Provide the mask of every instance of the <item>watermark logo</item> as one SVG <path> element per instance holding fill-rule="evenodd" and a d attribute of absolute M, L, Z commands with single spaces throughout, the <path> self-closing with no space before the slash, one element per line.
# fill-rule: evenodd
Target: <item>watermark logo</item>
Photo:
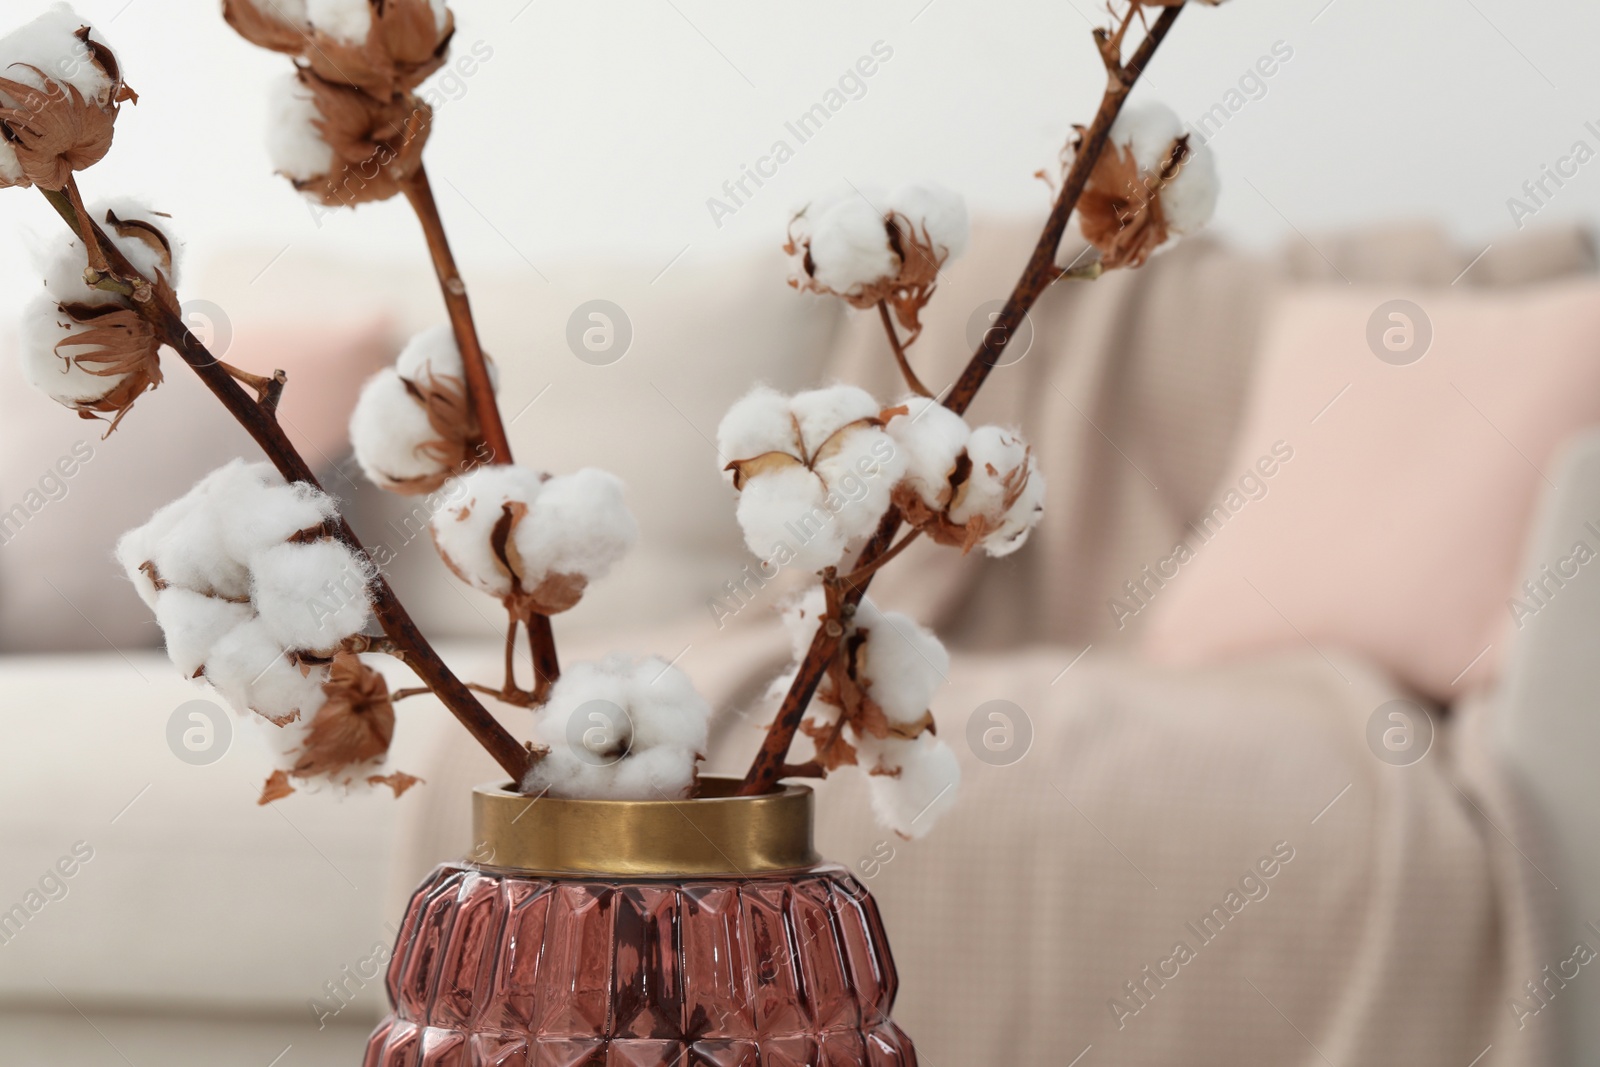
<path fill-rule="evenodd" d="M 630 348 L 633 337 L 633 328 L 630 319 L 622 307 L 609 300 L 595 299 L 581 304 L 572 313 L 567 322 L 566 337 L 569 348 L 579 360 L 592 366 L 609 366 L 621 360 Z"/>
<path fill-rule="evenodd" d="M 1035 735 L 1031 719 L 1023 708 L 1011 701 L 996 699 L 980 705 L 973 711 L 967 723 L 966 736 L 969 747 L 981 762 L 994 766 L 1010 766 L 1024 758 L 1031 747 Z"/>
<path fill-rule="evenodd" d="M 1420 306 L 1410 300 L 1397 299 L 1386 302 L 1375 309 L 1367 323 L 1366 336 L 1368 347 L 1383 362 L 1396 366 L 1410 365 L 1422 359 L 1430 349 L 1433 336 L 1431 320 Z"/>
<path fill-rule="evenodd" d="M 973 312 L 966 325 L 967 346 L 975 350 L 987 341 L 991 347 L 1001 345 L 1000 354 L 989 364 L 996 369 L 1016 365 L 1028 354 L 1034 341 L 1035 333 L 1031 316 L 1025 313 L 1022 320 L 1010 333 L 997 323 L 1006 301 L 995 299 L 981 304 Z"/>
<path fill-rule="evenodd" d="M 192 766 L 206 766 L 220 761 L 231 746 L 232 734 L 231 718 L 220 706 L 208 700 L 196 699 L 185 703 L 174 710 L 167 722 L 166 737 L 169 749 L 181 761 Z"/>
<path fill-rule="evenodd" d="M 1422 760 L 1430 750 L 1434 736 L 1434 724 L 1430 713 L 1423 706 L 1408 700 L 1396 699 L 1379 706 L 1368 719 L 1366 737 L 1369 748 L 1378 759 L 1393 766 L 1409 766 Z"/>
<path fill-rule="evenodd" d="M 205 347 L 210 354 L 218 359 L 224 357 L 231 346 L 234 335 L 231 319 L 219 305 L 205 299 L 194 299 L 183 302 L 180 308 L 180 317 L 185 326 Z"/>
<path fill-rule="evenodd" d="M 611 766 L 628 755 L 633 735 L 633 724 L 626 710 L 612 701 L 597 698 L 580 705 L 567 720 L 566 740 L 576 758 L 595 767 Z"/>

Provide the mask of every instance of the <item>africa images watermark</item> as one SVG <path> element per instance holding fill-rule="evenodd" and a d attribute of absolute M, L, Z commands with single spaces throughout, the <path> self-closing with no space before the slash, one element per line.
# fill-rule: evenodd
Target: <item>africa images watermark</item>
<path fill-rule="evenodd" d="M 1194 559 L 1202 548 L 1220 534 L 1225 525 L 1251 502 L 1265 499 L 1270 491 L 1269 480 L 1294 457 L 1294 449 L 1284 440 L 1273 442 L 1269 452 L 1263 455 L 1202 515 L 1188 524 L 1185 534 L 1168 556 L 1144 567 L 1138 576 L 1123 583 L 1124 599 L 1113 597 L 1106 603 L 1120 629 L 1149 606 L 1167 583 L 1178 576 L 1181 567 Z"/>
<path fill-rule="evenodd" d="M 756 158 L 753 164 L 741 164 L 739 174 L 723 183 L 720 196 L 707 197 L 706 206 L 715 226 L 720 230 L 726 218 L 736 215 L 768 181 L 776 177 L 780 168 L 795 156 L 797 147 L 810 141 L 833 116 L 843 110 L 849 102 L 862 100 L 868 93 L 868 82 L 894 55 L 894 48 L 881 39 L 871 45 L 869 53 L 861 56 L 841 74 L 834 86 L 827 89 L 819 100 L 794 119 L 783 124 L 786 136 L 775 139 L 767 153 Z"/>
<path fill-rule="evenodd" d="M 1558 157 L 1554 162 L 1541 164 L 1537 174 L 1522 184 L 1520 196 L 1507 197 L 1506 207 L 1517 230 L 1525 228 L 1527 220 L 1535 216 L 1555 198 L 1568 182 L 1578 178 L 1581 168 L 1600 154 L 1595 146 L 1600 144 L 1600 124 L 1591 119 L 1585 122 L 1583 128 L 1588 137 L 1578 137 L 1565 154 Z"/>
<path fill-rule="evenodd" d="M 1199 142 L 1205 144 L 1250 103 L 1263 99 L 1269 92 L 1269 79 L 1274 78 L 1295 55 L 1294 49 L 1286 41 L 1278 40 L 1271 45 L 1269 53 L 1264 54 L 1237 79 L 1236 87 L 1230 87 L 1221 98 L 1189 125 L 1190 129 L 1199 135 Z"/>
<path fill-rule="evenodd" d="M 1600 556 L 1594 545 L 1600 545 L 1600 528 L 1592 521 L 1586 521 L 1581 529 L 1586 536 L 1576 539 L 1568 554 L 1541 566 L 1535 575 L 1523 581 L 1521 588 L 1522 596 L 1510 598 L 1506 603 L 1513 621 L 1519 630 L 1548 606 L 1568 585 L 1579 577 L 1581 568 Z M 1592 545 L 1589 538 L 1595 539 Z"/>
<path fill-rule="evenodd" d="M 1129 1018 L 1136 1016 L 1146 1009 L 1166 984 L 1180 977 L 1183 968 L 1198 958 L 1200 951 L 1214 941 L 1250 904 L 1264 901 L 1270 893 L 1270 883 L 1297 854 L 1288 841 L 1279 841 L 1224 894 L 1221 901 L 1198 919 L 1184 924 L 1195 944 L 1181 938 L 1174 943 L 1168 955 L 1151 965 L 1145 965 L 1135 978 L 1123 983 L 1123 993 L 1107 999 L 1108 1008 L 1119 1030 L 1124 1029 Z"/>
<path fill-rule="evenodd" d="M 67 454 L 62 456 L 41 475 L 37 482 L 23 493 L 20 500 L 7 509 L 0 510 L 0 546 L 8 545 L 19 536 L 25 527 L 49 505 L 65 499 L 70 494 L 70 482 L 95 455 L 94 448 L 87 441 L 81 440 L 74 443 Z"/>
<path fill-rule="evenodd" d="M 708 607 L 720 631 L 728 621 L 757 600 L 761 591 L 795 560 L 799 548 L 807 544 L 834 523 L 841 512 L 864 499 L 869 493 L 868 479 L 880 476 L 884 464 L 895 456 L 894 444 L 886 438 L 873 443 L 870 455 L 859 458 L 853 469 L 837 479 L 821 505 L 783 524 L 792 540 L 779 540 L 772 546 L 767 557 L 754 564 L 747 564 L 739 576 L 723 584 L 723 595 L 710 597 Z"/>
<path fill-rule="evenodd" d="M 70 882 L 95 855 L 95 849 L 87 841 L 78 841 L 72 845 L 69 853 L 62 856 L 42 874 L 35 886 L 28 889 L 19 902 L 0 913 L 0 945 L 7 945 L 17 938 L 25 927 L 50 904 L 65 899 L 70 891 Z"/>

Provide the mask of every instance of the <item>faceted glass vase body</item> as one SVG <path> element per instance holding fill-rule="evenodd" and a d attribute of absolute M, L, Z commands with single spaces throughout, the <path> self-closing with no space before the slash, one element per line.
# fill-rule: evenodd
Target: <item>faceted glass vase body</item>
<path fill-rule="evenodd" d="M 370 1038 L 364 1067 L 844 1067 L 916 1067 L 912 1043 L 889 1017 L 898 981 L 877 907 L 862 885 L 843 868 L 830 866 L 747 874 L 669 877 L 545 874 L 462 862 L 440 865 L 416 891 L 404 920 L 386 978 L 392 1011 Z"/>

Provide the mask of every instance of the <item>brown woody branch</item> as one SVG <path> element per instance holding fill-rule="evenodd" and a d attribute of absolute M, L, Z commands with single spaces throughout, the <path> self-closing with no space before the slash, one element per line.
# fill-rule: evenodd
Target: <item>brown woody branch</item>
<path fill-rule="evenodd" d="M 1121 60 L 1121 46 L 1129 25 L 1142 9 L 1135 2 L 1115 30 L 1097 29 L 1093 33 L 1108 74 L 1108 84 L 1092 124 L 1081 137 L 1074 159 L 1028 263 L 1008 299 L 943 403 L 957 414 L 965 413 L 1029 310 L 1048 286 L 1063 275 L 1055 263 L 1066 227 L 1094 167 L 1105 148 L 1111 128 L 1136 83 L 1184 7 L 1165 7 L 1131 57 Z M 786 771 L 788 754 L 814 693 L 838 651 L 841 627 L 820 625 L 758 753 L 739 790 L 741 795 L 760 795 L 771 791 Z M 868 572 L 843 591 L 842 609 L 853 607 L 864 597 L 879 560 L 891 550 L 903 520 L 898 509 L 891 507 L 858 559 L 853 573 Z M 827 621 L 836 619 L 831 609 Z"/>
<path fill-rule="evenodd" d="M 154 327 L 160 336 L 197 374 L 249 434 L 286 479 L 320 487 L 309 465 L 289 440 L 277 420 L 271 392 L 255 400 L 190 331 L 168 295 L 159 298 L 132 301 L 132 307 Z M 374 612 L 396 653 L 429 687 L 514 780 L 520 782 L 529 768 L 529 751 L 501 726 L 453 673 L 422 634 L 380 573 L 372 581 Z M 131 265 L 90 216 L 78 210 L 67 195 L 44 190 L 47 199 L 88 248 L 101 248 L 113 273 L 138 288 L 155 289 Z M 370 558 L 342 514 L 334 532 L 339 539 L 364 557 Z"/>
<path fill-rule="evenodd" d="M 425 167 L 419 165 L 414 175 L 403 184 L 404 192 L 422 226 L 464 367 L 468 397 L 480 428 L 481 441 L 488 449 L 492 464 L 511 464 L 513 459 L 508 436 L 496 399 L 486 357 L 481 345 L 464 280 L 460 276 Z M 538 677 L 534 702 L 542 704 L 549 687 L 559 675 L 558 657 L 552 628 L 547 616 L 537 615 L 528 621 L 529 640 Z"/>
<path fill-rule="evenodd" d="M 886 333 L 895 359 L 908 386 L 916 394 L 922 397 L 931 399 L 934 395 L 921 381 L 910 364 L 905 350 L 892 319 L 886 300 L 880 300 L 877 305 L 881 321 Z"/>

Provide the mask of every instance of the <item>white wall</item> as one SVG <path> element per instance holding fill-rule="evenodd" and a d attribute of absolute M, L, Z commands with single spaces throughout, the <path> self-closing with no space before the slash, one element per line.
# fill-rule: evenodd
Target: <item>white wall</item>
<path fill-rule="evenodd" d="M 1051 163 L 1072 122 L 1089 119 L 1102 79 L 1087 34 L 1095 0 L 818 0 L 802 5 L 754 5 L 727 0 L 622 0 L 585 4 L 540 0 L 457 0 L 462 49 L 482 41 L 494 55 L 441 112 L 428 159 L 468 271 L 513 270 L 537 286 L 569 253 L 625 251 L 665 265 L 676 255 L 714 257 L 779 237 L 788 208 L 827 185 L 933 177 L 965 192 L 980 211 L 1042 212 L 1046 192 L 1030 173 Z M 1447 221 L 1465 240 L 1489 242 L 1513 226 L 1505 201 L 1581 138 L 1600 148 L 1584 121 L 1600 119 L 1600 77 L 1588 53 L 1600 33 L 1600 8 L 1574 0 L 1238 0 L 1185 13 L 1142 88 L 1197 119 L 1280 40 L 1294 55 L 1214 138 L 1226 184 L 1217 227 L 1250 242 L 1340 225 L 1426 215 Z M 288 60 L 247 46 L 222 24 L 215 0 L 78 0 L 118 47 L 143 103 L 124 112 L 112 155 L 83 179 L 90 196 L 115 191 L 148 192 L 179 219 L 200 256 L 245 243 L 275 272 L 320 249 L 384 256 L 422 254 L 404 205 L 390 203 L 316 221 L 286 184 L 270 175 L 262 146 L 262 87 Z M 784 129 L 879 40 L 894 54 L 808 144 L 800 145 Z M 797 155 L 719 229 L 705 202 L 783 137 Z M 1600 209 L 1600 162 L 1584 168 L 1537 218 L 1593 218 Z M 0 240 L 31 226 L 57 232 L 35 193 L 9 191 L 0 196 Z M 7 318 L 35 282 L 18 255 L 2 257 L 0 318 Z M 44 0 L 8 3 L 0 21 L 12 22 Z"/>

